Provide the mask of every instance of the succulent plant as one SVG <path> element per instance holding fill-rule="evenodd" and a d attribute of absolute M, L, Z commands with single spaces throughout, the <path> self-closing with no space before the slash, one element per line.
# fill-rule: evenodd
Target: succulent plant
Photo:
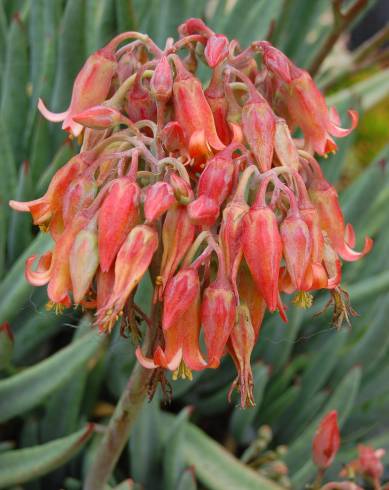
<path fill-rule="evenodd" d="M 0 449 L 0 488 L 91 489 L 116 488 L 175 489 L 208 488 L 276 489 L 305 487 L 357 489 L 359 484 L 380 488 L 389 440 L 385 419 L 389 401 L 386 391 L 389 339 L 386 326 L 389 283 L 387 257 L 387 145 L 352 181 L 344 179 L 345 166 L 355 155 L 355 133 L 340 127 L 345 111 L 353 106 L 362 115 L 389 96 L 389 78 L 385 48 L 376 56 L 387 35 L 387 29 L 350 54 L 343 48 L 344 63 L 330 56 L 347 32 L 374 2 L 355 0 L 349 3 L 304 0 L 183 2 L 5 0 L 0 6 L 1 113 L 0 302 L 0 421 L 4 433 Z M 353 251 L 358 236 L 367 237 L 361 253 Z M 35 226 L 25 214 L 10 212 L 8 201 L 15 210 L 31 212 Z M 332 324 L 327 309 L 329 295 L 333 306 Z M 67 134 L 38 113 L 60 123 Z M 353 129 L 357 122 L 356 112 L 349 111 Z"/>

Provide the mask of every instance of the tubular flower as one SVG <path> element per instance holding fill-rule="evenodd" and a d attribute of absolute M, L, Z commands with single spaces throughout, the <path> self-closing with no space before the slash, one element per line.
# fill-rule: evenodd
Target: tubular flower
<path fill-rule="evenodd" d="M 369 237 L 360 253 L 354 250 L 356 239 L 353 227 L 345 222 L 336 189 L 326 181 L 315 156 L 336 150 L 334 138 L 348 135 L 358 120 L 351 110 L 352 127 L 349 131 L 339 127 L 339 115 L 326 106 L 325 99 L 308 73 L 295 66 L 283 53 L 264 41 L 253 42 L 247 50 L 207 27 L 201 19 L 189 19 L 178 28 L 179 40 L 170 39 L 162 50 L 147 36 L 136 32 L 124 32 L 88 58 L 75 80 L 70 103 L 65 113 L 53 114 L 39 101 L 40 112 L 51 121 L 63 121 L 63 129 L 75 136 L 85 133 L 79 152 L 55 173 L 44 196 L 28 202 L 9 201 L 13 210 L 31 213 L 33 223 L 52 236 L 52 247 L 41 255 L 27 258 L 24 277 L 34 286 L 46 286 L 50 305 L 58 310 L 78 304 L 94 313 L 99 332 L 109 333 L 121 317 L 121 330 L 137 321 L 146 323 L 152 341 L 147 352 L 139 345 L 135 354 L 144 368 L 173 371 L 173 377 L 191 377 L 191 370 L 216 369 L 226 355 L 230 355 L 238 374 L 232 386 L 240 389 L 242 406 L 253 405 L 253 381 L 250 360 L 266 311 L 277 312 L 287 322 L 282 295 L 295 295 L 293 302 L 307 308 L 313 300 L 309 292 L 325 288 L 334 300 L 336 325 L 352 312 L 346 292 L 341 289 L 342 260 L 359 261 L 373 246 Z M 328 464 L 327 441 L 333 451 L 337 440 L 326 437 L 329 422 L 324 423 L 313 449 L 319 465 Z M 135 290 L 146 275 L 153 282 L 150 317 L 136 303 Z M 210 72 L 210 82 L 203 86 L 196 69 L 202 61 Z M 296 129 L 302 131 L 304 139 L 297 139 Z M 204 355 L 200 347 L 200 337 L 205 343 Z"/>
<path fill-rule="evenodd" d="M 55 122 L 63 121 L 62 127 L 65 131 L 69 131 L 75 137 L 79 135 L 83 129 L 82 125 L 72 118 L 83 111 L 103 102 L 106 98 L 110 89 L 113 76 L 114 77 L 117 67 L 114 54 L 110 45 L 108 45 L 90 56 L 77 76 L 73 88 L 72 96 L 69 108 L 65 112 L 56 114 L 49 111 L 40 98 L 38 108 L 44 117 L 50 121 Z"/>
<path fill-rule="evenodd" d="M 339 116 L 334 108 L 328 109 L 324 97 L 307 71 L 300 69 L 295 65 L 280 51 L 267 42 L 261 42 L 257 45 L 263 54 L 264 64 L 268 72 L 277 80 L 277 90 L 274 95 L 280 98 L 285 108 L 285 116 L 290 122 L 292 129 L 297 126 L 301 128 L 304 134 L 306 149 L 312 150 L 322 155 L 336 150 L 337 146 L 332 137 L 345 137 L 355 128 L 358 122 L 358 114 L 354 111 L 350 110 L 351 125 L 350 129 L 344 129 L 339 126 L 340 120 Z"/>
<path fill-rule="evenodd" d="M 111 267 L 116 255 L 129 232 L 137 223 L 139 219 L 139 207 L 140 191 L 138 185 L 127 178 L 123 177 L 112 182 L 107 195 L 99 211 L 98 242 L 101 269 L 106 272 Z"/>

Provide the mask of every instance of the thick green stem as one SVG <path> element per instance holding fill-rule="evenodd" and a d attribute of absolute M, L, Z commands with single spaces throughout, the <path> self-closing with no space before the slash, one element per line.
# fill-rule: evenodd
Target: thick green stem
<path fill-rule="evenodd" d="M 142 407 L 147 394 L 148 387 L 153 371 L 144 368 L 137 363 L 123 392 L 114 412 L 98 449 L 94 460 L 88 472 L 84 485 L 84 490 L 103 490 L 127 442 L 135 422 Z M 153 333 L 148 328 L 144 345 L 145 352 L 149 350 L 153 342 Z"/>

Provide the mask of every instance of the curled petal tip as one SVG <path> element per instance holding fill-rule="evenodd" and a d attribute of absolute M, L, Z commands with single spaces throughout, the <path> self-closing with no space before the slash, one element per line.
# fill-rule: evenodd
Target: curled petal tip
<path fill-rule="evenodd" d="M 330 112 L 330 132 L 333 136 L 338 137 L 344 137 L 349 135 L 356 127 L 358 123 L 359 117 L 358 112 L 354 110 L 348 110 L 348 114 L 351 120 L 351 124 L 350 128 L 341 128 L 339 125 L 339 117 L 335 109 L 331 107 Z"/>
<path fill-rule="evenodd" d="M 35 271 L 32 270 L 33 265 L 37 256 L 35 255 L 30 257 L 26 260 L 25 267 L 25 276 L 27 281 L 31 284 L 35 286 L 41 286 L 45 285 L 49 282 L 51 274 L 51 269 L 52 253 L 48 252 L 39 259 L 37 270 Z"/>
<path fill-rule="evenodd" d="M 56 113 L 49 111 L 41 98 L 39 98 L 38 104 L 37 106 L 40 113 L 48 120 L 52 122 L 59 122 L 63 121 L 66 117 L 70 111 L 66 111 L 61 113 Z"/>
<path fill-rule="evenodd" d="M 350 247 L 354 247 L 356 242 L 355 233 L 353 226 L 350 224 L 346 224 L 345 229 L 345 240 L 348 246 L 349 245 Z"/>
<path fill-rule="evenodd" d="M 12 200 L 9 201 L 9 206 L 13 209 L 17 211 L 24 212 L 29 212 L 29 208 L 28 204 L 29 203 Z"/>
<path fill-rule="evenodd" d="M 353 250 L 345 241 L 342 248 L 338 252 L 341 258 L 345 260 L 350 262 L 357 261 L 370 252 L 373 246 L 373 240 L 369 237 L 365 237 L 365 241 L 364 246 L 362 251 L 358 252 Z"/>
<path fill-rule="evenodd" d="M 135 351 L 135 354 L 139 363 L 144 367 L 147 369 L 154 369 L 158 367 L 152 359 L 148 358 L 143 354 L 140 346 L 138 346 Z"/>

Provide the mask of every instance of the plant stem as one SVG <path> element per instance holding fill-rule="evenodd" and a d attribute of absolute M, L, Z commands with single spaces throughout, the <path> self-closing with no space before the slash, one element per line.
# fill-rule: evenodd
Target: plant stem
<path fill-rule="evenodd" d="M 130 435 L 132 429 L 146 397 L 149 383 L 153 373 L 153 370 L 143 368 L 139 363 L 136 363 L 128 382 L 122 394 L 109 423 L 92 464 L 88 471 L 83 490 L 103 490 L 115 466 Z M 147 327 L 144 345 L 145 352 L 148 352 L 153 344 L 154 338 L 154 332 Z M 159 318 L 159 308 L 155 308 L 154 325 L 156 325 Z"/>

